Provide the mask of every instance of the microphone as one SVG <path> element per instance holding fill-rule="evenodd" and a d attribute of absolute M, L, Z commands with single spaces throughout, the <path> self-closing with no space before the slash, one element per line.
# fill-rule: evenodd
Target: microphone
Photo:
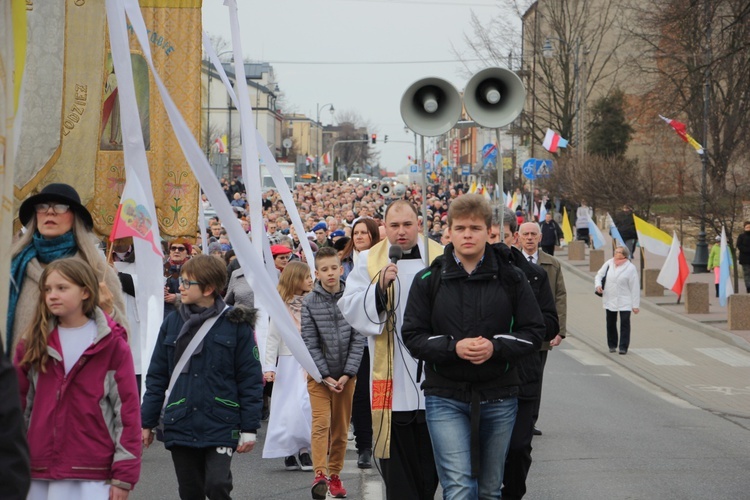
<path fill-rule="evenodd" d="M 397 245 L 393 245 L 389 248 L 389 252 L 388 256 L 391 262 L 391 263 L 396 264 L 398 260 L 400 260 L 401 259 L 403 255 L 403 251 L 401 247 Z"/>

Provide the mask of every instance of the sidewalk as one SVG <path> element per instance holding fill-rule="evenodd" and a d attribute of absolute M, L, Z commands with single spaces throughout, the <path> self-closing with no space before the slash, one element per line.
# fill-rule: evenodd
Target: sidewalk
<path fill-rule="evenodd" d="M 606 342 L 605 316 L 601 300 L 593 292 L 594 272 L 589 272 L 588 252 L 586 261 L 567 261 L 567 251 L 563 249 L 555 255 L 562 264 L 568 296 L 567 324 L 569 337 L 579 340 L 617 364 L 695 406 L 729 417 L 750 418 L 750 332 L 729 332 L 726 328 L 726 309 L 713 302 L 709 315 L 687 315 L 683 304 L 675 305 L 676 297 L 672 292 L 666 292 L 664 297 L 642 297 L 640 314 L 631 316 L 632 326 L 631 345 L 627 355 L 610 354 Z M 689 282 L 713 280 L 713 274 L 691 275 Z M 649 267 L 658 267 L 657 258 L 647 256 Z M 606 258 L 611 258 L 612 248 L 607 246 Z M 636 258 L 635 265 L 640 266 Z"/>

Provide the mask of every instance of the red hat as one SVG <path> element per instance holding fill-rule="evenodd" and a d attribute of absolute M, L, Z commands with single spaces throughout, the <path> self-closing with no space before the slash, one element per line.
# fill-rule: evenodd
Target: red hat
<path fill-rule="evenodd" d="M 278 255 L 286 254 L 288 253 L 292 253 L 291 249 L 284 245 L 276 244 L 278 245 L 274 245 L 270 246 L 273 257 L 275 257 Z"/>
<path fill-rule="evenodd" d="M 181 244 L 185 246 L 188 255 L 189 257 L 192 253 L 192 243 L 187 238 L 183 237 L 178 237 L 170 242 L 170 246 L 173 244 Z"/>

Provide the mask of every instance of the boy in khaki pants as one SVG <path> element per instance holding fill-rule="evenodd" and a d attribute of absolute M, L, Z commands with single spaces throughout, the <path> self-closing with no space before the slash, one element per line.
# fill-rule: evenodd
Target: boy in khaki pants
<path fill-rule="evenodd" d="M 346 493 L 339 476 L 343 466 L 347 443 L 347 436 L 357 371 L 363 354 L 365 339 L 347 323 L 337 305 L 344 291 L 344 282 L 340 280 L 343 270 L 337 253 L 334 248 L 324 247 L 318 251 L 315 260 L 317 281 L 312 292 L 305 297 L 302 308 L 301 333 L 305 343 L 323 378 L 320 384 L 308 377 L 308 389 L 312 411 L 312 455 L 315 478 L 311 490 L 313 499 L 325 499 L 328 490 L 334 498 L 346 498 Z"/>

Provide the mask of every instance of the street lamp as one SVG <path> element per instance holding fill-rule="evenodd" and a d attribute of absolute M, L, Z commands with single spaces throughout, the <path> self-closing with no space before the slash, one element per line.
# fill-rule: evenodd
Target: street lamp
<path fill-rule="evenodd" d="M 317 177 L 320 178 L 320 162 L 322 146 L 322 126 L 320 122 L 320 113 L 325 107 L 330 106 L 330 111 L 332 118 L 336 110 L 335 109 L 333 103 L 328 103 L 321 106 L 322 105 L 317 104 L 316 113 L 316 121 L 318 128 L 318 150 L 316 156 L 316 167 Z M 333 158 L 331 161 L 335 161 Z"/>

